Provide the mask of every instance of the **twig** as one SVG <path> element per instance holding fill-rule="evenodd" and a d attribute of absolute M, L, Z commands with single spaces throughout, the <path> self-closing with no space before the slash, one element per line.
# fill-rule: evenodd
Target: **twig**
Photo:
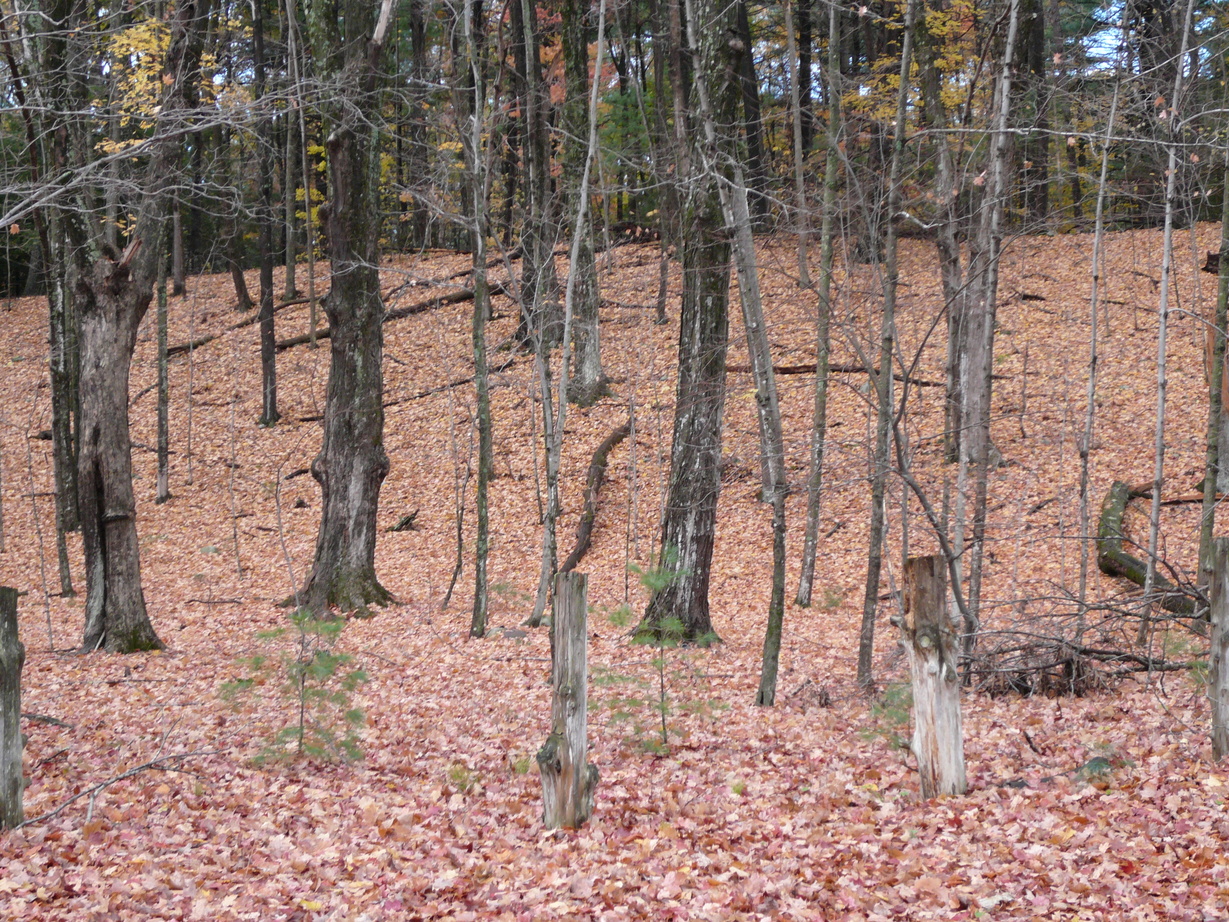
<path fill-rule="evenodd" d="M 77 793 L 53 810 L 31 819 L 26 820 L 14 828 L 18 829 L 53 819 L 75 802 L 85 797 L 91 797 L 91 803 L 98 793 L 110 786 L 145 771 L 156 770 L 182 772 L 200 777 L 199 773 L 185 769 L 170 766 L 166 763 L 178 762 L 190 758 L 218 754 L 222 750 L 202 750 L 185 753 L 180 753 L 159 757 L 125 771 Z"/>

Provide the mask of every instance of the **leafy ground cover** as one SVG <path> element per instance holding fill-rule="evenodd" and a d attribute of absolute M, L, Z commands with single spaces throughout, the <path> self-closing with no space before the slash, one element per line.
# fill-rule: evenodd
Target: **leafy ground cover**
<path fill-rule="evenodd" d="M 297 717 L 280 675 L 250 668 L 254 656 L 276 665 L 299 642 L 278 602 L 306 575 L 320 500 L 307 468 L 315 449 L 327 367 L 327 349 L 291 348 L 278 357 L 283 424 L 259 429 L 258 331 L 247 325 L 172 361 L 172 501 L 154 505 L 154 318 L 143 329 L 131 385 L 143 573 L 151 615 L 168 651 L 140 656 L 78 655 L 82 602 L 45 593 L 56 587 L 49 447 L 45 304 L 10 301 L 0 353 L 4 534 L 0 582 L 20 587 L 26 722 L 27 826 L 0 838 L 0 915 L 15 919 L 1052 919 L 1219 919 L 1229 901 L 1229 766 L 1211 765 L 1204 690 L 1189 673 L 1125 676 L 1082 698 L 964 696 L 968 796 L 920 802 L 907 740 L 906 670 L 883 602 L 875 670 L 886 695 L 873 708 L 852 682 L 865 556 L 869 421 L 864 374 L 835 375 L 815 607 L 788 608 L 778 708 L 753 708 L 771 567 L 770 511 L 760 503 L 751 376 L 730 374 L 725 470 L 712 593 L 717 647 L 658 651 L 635 644 L 606 614 L 644 600 L 630 565 L 651 567 L 669 449 L 676 327 L 652 325 L 657 251 L 627 246 L 604 256 L 603 349 L 615 396 L 570 415 L 564 462 L 563 553 L 581 512 L 588 455 L 636 407 L 636 433 L 613 452 L 590 556 L 591 669 L 610 678 L 591 689 L 592 760 L 602 772 L 594 819 L 579 832 L 544 832 L 534 757 L 549 724 L 549 646 L 545 631 L 514 631 L 528 613 L 538 568 L 536 414 L 530 359 L 498 351 L 494 396 L 497 456 L 493 498 L 494 633 L 483 641 L 468 640 L 468 568 L 448 609 L 440 609 L 455 557 L 455 485 L 465 479 L 471 387 L 439 388 L 470 375 L 467 304 L 449 304 L 387 325 L 388 477 L 380 514 L 387 527 L 416 509 L 415 529 L 381 534 L 377 569 L 399 602 L 371 619 L 350 621 L 334 643 L 368 679 L 351 687 L 346 704 L 364 711 L 360 762 L 256 760 Z M 997 343 L 995 440 L 1007 463 L 993 474 L 987 628 L 1037 624 L 1068 610 L 1079 564 L 1077 435 L 1084 421 L 1090 239 L 1070 236 L 1014 240 L 1005 255 Z M 1095 507 L 1111 481 L 1151 479 L 1159 232 L 1133 231 L 1110 238 L 1092 493 Z M 1193 257 L 1181 259 L 1171 333 L 1167 472 L 1182 493 L 1201 478 L 1206 404 L 1199 319 L 1215 293 Z M 901 347 L 921 380 L 942 381 L 941 297 L 930 244 L 908 240 L 902 254 Z M 762 249 L 774 359 L 785 366 L 814 360 L 813 304 L 789 279 L 790 241 Z M 937 499 L 956 472 L 940 463 L 941 388 L 912 388 L 907 423 L 917 473 Z M 228 279 L 203 277 L 172 305 L 172 344 L 235 323 Z M 454 289 L 467 257 L 438 253 L 388 264 L 389 308 Z M 875 337 L 873 268 L 844 272 L 834 362 L 857 364 L 850 337 Z M 805 479 L 812 381 L 804 374 L 779 379 L 792 478 Z M 624 713 L 665 671 L 672 702 L 668 748 L 654 753 Z M 1165 508 L 1165 555 L 1190 571 L 1196 534 L 1192 508 Z M 893 487 L 887 596 L 899 572 L 904 501 Z M 1198 660 L 1202 642 L 1159 629 L 1153 651 Z M 799 490 L 789 499 L 792 592 L 805 498 Z M 910 554 L 935 550 L 915 504 L 908 506 Z M 516 325 L 511 306 L 498 301 L 491 342 L 507 341 Z M 305 307 L 278 313 L 280 336 L 306 330 Z M 1111 599 L 1131 588 L 1093 574 L 1090 596 Z M 1196 228 L 1190 253 L 1214 248 L 1215 228 Z M 730 365 L 747 365 L 736 323 Z M 245 693 L 224 700 L 222 686 L 245 680 Z"/>

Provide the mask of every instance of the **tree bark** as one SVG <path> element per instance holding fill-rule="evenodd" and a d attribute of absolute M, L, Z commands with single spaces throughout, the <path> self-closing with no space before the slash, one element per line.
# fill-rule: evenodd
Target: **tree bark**
<path fill-rule="evenodd" d="M 980 624 L 980 603 L 986 527 L 988 477 L 991 461 L 991 408 L 995 327 L 1002 219 L 1007 191 L 1009 132 L 1016 38 L 1021 0 L 1010 0 L 1004 54 L 998 77 L 986 184 L 975 238 L 971 241 L 968 273 L 970 296 L 962 389 L 964 402 L 961 421 L 966 434 L 962 440 L 962 457 L 973 477 L 974 493 L 968 599 L 964 629 L 964 653 L 970 656 Z"/>
<path fill-rule="evenodd" d="M 536 756 L 543 785 L 543 821 L 547 828 L 577 828 L 585 823 L 592 813 L 598 776 L 596 767 L 588 763 L 587 724 L 587 577 L 583 574 L 561 573 L 556 576 L 552 681 L 551 732 Z"/>
<path fill-rule="evenodd" d="M 1219 538 L 1215 540 L 1214 552 L 1213 577 L 1211 585 L 1211 618 L 1212 624 L 1209 663 L 1208 694 L 1212 707 L 1212 729 L 1211 733 L 1214 761 L 1220 762 L 1229 752 L 1229 538 Z"/>
<path fill-rule="evenodd" d="M 378 206 L 379 153 L 371 120 L 378 110 L 377 78 L 392 2 L 385 0 L 378 11 L 364 0 L 343 0 L 340 23 L 331 2 L 311 0 L 307 19 L 319 66 L 335 68 L 331 76 L 340 80 L 341 96 L 326 112 L 328 165 L 331 199 L 325 212 L 333 284 L 323 306 L 330 325 L 330 373 L 326 393 L 322 448 L 310 467 L 322 490 L 322 514 L 312 568 L 300 596 L 301 604 L 321 615 L 331 609 L 367 612 L 372 604 L 385 605 L 393 598 L 375 577 L 376 520 L 380 488 L 390 466 L 383 442 L 382 318 L 384 310 L 378 279 L 380 224 Z"/>
<path fill-rule="evenodd" d="M 896 221 L 888 220 L 886 229 L 883 301 L 878 368 L 872 379 L 875 388 L 877 409 L 874 450 L 872 461 L 870 526 L 868 540 L 868 562 L 857 661 L 857 682 L 865 692 L 873 687 L 873 650 L 885 530 L 885 496 L 890 463 L 889 448 L 891 421 L 894 411 L 892 362 L 894 358 L 895 316 L 898 282 Z M 908 77 L 912 64 L 916 0 L 908 0 L 905 11 L 899 87 L 886 193 L 888 212 L 894 218 L 901 200 L 901 175 L 905 138 Z"/>
<path fill-rule="evenodd" d="M 608 463 L 609 453 L 629 435 L 631 425 L 630 420 L 612 432 L 599 446 L 593 455 L 588 470 L 584 498 L 584 506 L 578 526 L 574 547 L 559 569 L 559 573 L 568 573 L 574 570 L 591 546 L 592 533 L 597 517 L 599 492 L 604 481 Z"/>
<path fill-rule="evenodd" d="M 168 303 L 167 278 L 165 269 L 159 275 L 157 286 L 157 444 L 157 466 L 155 503 L 163 503 L 170 499 L 169 482 L 169 373 L 167 351 Z"/>
<path fill-rule="evenodd" d="M 273 199 L 274 137 L 272 113 L 261 112 L 267 90 L 265 40 L 265 0 L 253 0 L 251 7 L 253 18 L 253 60 L 257 125 L 259 202 L 257 217 L 259 236 L 259 302 L 262 385 L 262 411 L 258 422 L 263 426 L 273 426 L 278 422 L 276 369 L 276 339 L 274 323 L 274 293 L 273 289 L 275 212 Z"/>
<path fill-rule="evenodd" d="M 1229 449 L 1224 444 L 1229 435 L 1229 422 L 1224 397 L 1225 387 L 1226 327 L 1229 322 L 1229 255 L 1218 262 L 1217 283 L 1217 294 L 1213 326 L 1210 334 L 1212 338 L 1211 363 L 1209 370 L 1209 415 L 1206 440 L 1204 485 L 1200 540 L 1201 580 L 1210 567 L 1212 542 L 1214 531 L 1217 493 L 1222 491 L 1222 480 L 1229 481 Z M 1222 217 L 1220 254 L 1229 254 L 1229 150 L 1227 150 L 1222 189 Z"/>
<path fill-rule="evenodd" d="M 699 166 L 703 161 L 702 150 L 681 151 L 685 160 L 675 170 L 685 184 L 682 242 L 683 285 L 678 352 L 678 375 L 670 473 L 662 530 L 660 566 L 673 570 L 673 578 L 651 597 L 639 631 L 652 632 L 664 619 L 677 618 L 683 625 L 685 640 L 714 639 L 708 596 L 720 479 L 720 466 L 728 338 L 729 281 L 731 246 L 715 175 Z M 698 0 L 689 11 L 699 62 L 698 70 L 712 81 L 708 90 L 713 123 L 723 126 L 735 124 L 740 93 L 737 70 L 732 66 L 728 37 L 736 32 L 735 10 L 714 0 Z M 680 96 L 681 68 L 673 68 L 676 101 Z M 686 140 L 697 149 L 704 142 L 692 133 Z"/>
<path fill-rule="evenodd" d="M 589 48 L 586 18 L 589 3 L 579 0 L 565 0 L 562 10 L 563 50 L 567 91 L 563 112 L 564 130 L 563 176 L 566 213 L 573 222 L 587 223 L 588 209 L 577 210 L 584 196 L 578 186 L 589 156 L 588 143 Z M 579 405 L 588 407 L 608 392 L 602 371 L 600 348 L 599 305 L 600 297 L 591 231 L 586 227 L 581 233 L 575 259 L 570 266 L 573 312 L 572 337 L 572 376 L 569 382 L 567 399 Z"/>
<path fill-rule="evenodd" d="M 475 419 L 478 435 L 474 585 L 470 637 L 485 637 L 489 610 L 488 566 L 489 544 L 489 487 L 493 471 L 493 442 L 485 324 L 490 315 L 486 242 L 489 229 L 486 189 L 491 166 L 484 153 L 485 97 L 479 25 L 480 5 L 468 4 L 462 8 L 465 70 L 455 75 L 454 106 L 470 120 L 462 141 L 468 177 L 468 199 L 472 212 L 466 216 L 471 228 L 473 291 L 473 311 L 471 317 L 471 342 L 475 368 L 474 380 L 476 395 Z"/>
<path fill-rule="evenodd" d="M 558 234 L 550 174 L 550 140 L 546 117 L 547 100 L 541 65 L 536 5 L 530 0 L 512 0 L 512 21 L 514 30 L 520 27 L 517 37 L 518 66 L 523 66 L 525 116 L 524 153 L 526 175 L 526 212 L 522 237 L 522 246 L 521 323 L 518 333 L 520 339 L 548 349 L 561 339 L 563 322 L 559 283 L 553 253 Z"/>
<path fill-rule="evenodd" d="M 0 586 L 0 829 L 12 829 L 23 821 L 23 792 L 25 784 L 22 762 L 23 739 L 20 726 L 21 706 L 21 675 L 25 658 L 25 647 L 19 640 L 17 616 L 18 591 L 14 588 Z"/>
<path fill-rule="evenodd" d="M 125 653 L 162 647 L 146 612 L 141 581 L 129 434 L 128 397 L 129 372 L 139 325 L 152 299 L 154 283 L 164 264 L 163 229 L 168 205 L 167 194 L 179 163 L 182 122 L 195 106 L 202 28 L 208 17 L 208 2 L 183 4 L 174 11 L 166 67 L 170 80 L 157 120 L 157 135 L 150 145 L 144 201 L 125 253 L 117 256 L 102 248 L 81 213 L 68 218 L 78 265 L 77 297 L 81 320 L 81 400 L 78 467 L 78 484 L 87 584 L 83 649 Z"/>
<path fill-rule="evenodd" d="M 830 355 L 831 298 L 834 256 L 833 238 L 836 215 L 836 197 L 840 168 L 838 143 L 841 120 L 839 65 L 840 23 L 838 7 L 831 5 L 829 22 L 828 95 L 830 100 L 821 231 L 820 276 L 816 290 L 817 302 L 815 389 L 811 439 L 810 466 L 804 545 L 796 603 L 804 608 L 811 604 L 818 539 L 822 494 Z"/>
<path fill-rule="evenodd" d="M 951 619 L 946 596 L 946 562 L 942 554 L 908 559 L 905 569 L 906 598 L 903 618 L 900 623 L 912 681 L 914 729 L 911 747 L 917 760 L 922 798 L 964 794 L 967 786 L 963 746 L 957 636 L 959 628 Z"/>

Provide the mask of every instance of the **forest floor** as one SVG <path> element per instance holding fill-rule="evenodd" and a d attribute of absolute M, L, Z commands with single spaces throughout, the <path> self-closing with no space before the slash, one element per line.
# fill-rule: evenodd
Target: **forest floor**
<path fill-rule="evenodd" d="M 1229 766 L 1212 764 L 1204 689 L 1189 672 L 1110 675 L 1081 697 L 967 692 L 963 699 L 969 794 L 924 802 L 908 750 L 907 669 L 890 622 L 902 556 L 936 549 L 919 505 L 891 485 L 887 566 L 876 640 L 877 703 L 859 694 L 853 677 L 867 553 L 869 409 L 865 373 L 833 374 L 815 606 L 796 608 L 814 376 L 779 377 L 790 474 L 788 605 L 776 708 L 754 707 L 772 567 L 770 510 L 758 502 L 758 439 L 750 374 L 729 375 L 724 470 L 711 596 L 718 646 L 664 651 L 668 739 L 660 744 L 658 650 L 632 645 L 616 611 L 642 612 L 645 597 L 631 566 L 651 567 L 669 461 L 679 278 L 672 278 L 669 325 L 653 325 L 657 249 L 626 245 L 603 255 L 602 351 L 614 394 L 591 409 L 568 409 L 559 552 L 571 550 L 590 453 L 635 408 L 635 435 L 613 451 L 592 550 L 578 568 L 590 575 L 591 758 L 601 773 L 593 819 L 579 831 L 545 832 L 534 755 L 549 731 L 548 632 L 518 629 L 531 610 L 540 557 L 541 422 L 531 358 L 508 348 L 515 310 L 497 298 L 493 387 L 497 477 L 492 488 L 492 635 L 469 639 L 473 502 L 463 518 L 465 568 L 449 606 L 441 607 L 456 557 L 457 489 L 468 495 L 474 396 L 470 376 L 470 303 L 448 304 L 386 325 L 386 444 L 393 464 L 381 496 L 377 570 L 398 604 L 347 623 L 337 643 L 370 677 L 349 702 L 365 712 L 360 761 L 255 760 L 298 715 L 281 663 L 296 652 L 283 601 L 304 578 L 314 548 L 320 494 L 307 469 L 318 447 L 329 349 L 300 346 L 278 354 L 281 424 L 260 429 L 258 328 L 251 324 L 171 360 L 171 502 L 155 506 L 155 329 L 152 309 L 141 331 L 130 389 L 145 598 L 165 653 L 78 655 L 83 602 L 57 594 L 49 429 L 46 305 L 37 298 L 7 302 L 0 366 L 3 526 L 0 582 L 19 587 L 24 693 L 28 825 L 0 837 L 0 917 L 48 920 L 237 919 L 1223 919 L 1229 905 Z M 1050 633 L 1072 613 L 1084 553 L 1097 641 L 1131 650 L 1137 623 L 1122 614 L 1136 587 L 1101 576 L 1080 529 L 1078 440 L 1084 426 L 1088 367 L 1091 237 L 1014 238 L 1004 252 L 996 358 L 994 439 L 1006 462 L 991 474 L 985 629 Z M 1110 482 L 1152 480 L 1161 233 L 1132 230 L 1108 238 L 1089 501 L 1094 519 Z M 1201 479 L 1207 408 L 1201 319 L 1215 300 L 1214 278 L 1195 271 L 1218 231 L 1202 225 L 1180 238 L 1169 337 L 1166 493 L 1188 494 Z M 900 349 L 918 379 L 941 383 L 945 332 L 932 244 L 903 242 Z M 791 241 L 763 243 L 764 291 L 775 361 L 785 366 L 815 361 L 814 298 L 794 286 Z M 941 461 L 942 387 L 912 386 L 904 419 L 913 467 L 937 506 L 958 472 Z M 855 366 L 877 340 L 875 269 L 842 268 L 833 361 Z M 464 286 L 468 256 L 435 253 L 391 260 L 383 277 L 391 310 Z M 237 323 L 229 277 L 196 277 L 170 307 L 172 344 Z M 1198 508 L 1165 506 L 1161 543 L 1166 560 L 1193 573 Z M 1206 641 L 1165 623 L 1149 637 L 1151 655 L 1181 662 L 1206 657 Z M 305 332 L 308 311 L 300 305 L 277 313 L 280 337 Z M 1135 500 L 1127 521 L 1132 538 L 1146 541 L 1146 500 Z M 747 365 L 741 322 L 732 321 L 730 365 Z M 71 538 L 72 582 L 83 591 L 79 539 Z M 224 682 L 257 680 L 229 702 Z M 416 509 L 415 530 L 384 531 Z"/>

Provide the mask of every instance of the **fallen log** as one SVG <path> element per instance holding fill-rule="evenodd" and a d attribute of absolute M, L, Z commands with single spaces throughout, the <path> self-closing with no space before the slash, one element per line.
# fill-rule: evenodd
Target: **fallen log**
<path fill-rule="evenodd" d="M 1115 481 L 1107 493 L 1100 513 L 1096 543 L 1098 568 L 1107 575 L 1127 579 L 1141 587 L 1145 585 L 1147 577 L 1147 565 L 1145 561 L 1132 555 L 1125 550 L 1122 522 L 1126 507 L 1135 492 L 1130 485 L 1121 481 Z M 1154 590 L 1160 594 L 1161 607 L 1172 613 L 1193 616 L 1198 612 L 1195 601 L 1177 586 L 1158 573 L 1154 573 Z"/>
<path fill-rule="evenodd" d="M 387 409 L 411 401 L 421 399 L 473 382 L 474 376 L 470 375 L 452 380 L 442 385 L 420 391 L 405 397 L 389 399 L 382 403 L 383 408 Z M 512 356 L 499 365 L 488 366 L 488 375 L 498 374 L 510 368 L 516 362 L 516 356 Z M 298 422 L 315 422 L 323 419 L 323 414 L 314 414 L 298 417 Z"/>
<path fill-rule="evenodd" d="M 227 327 L 222 332 L 207 334 L 190 341 L 177 344 L 168 347 L 166 354 L 170 357 L 194 350 L 215 340 L 228 333 L 258 323 L 260 318 L 259 313 L 254 313 L 244 319 Z M 286 308 L 307 303 L 308 299 L 301 298 L 280 303 L 274 307 L 274 312 L 276 313 Z M 134 402 L 138 398 L 132 398 Z"/>
<path fill-rule="evenodd" d="M 606 473 L 609 453 L 628 436 L 630 429 L 630 420 L 612 432 L 599 446 L 594 453 L 589 467 L 584 495 L 584 510 L 578 525 L 575 546 L 560 568 L 559 573 L 569 573 L 575 568 L 591 546 L 592 534 L 598 509 L 598 495 Z"/>
<path fill-rule="evenodd" d="M 473 299 L 475 295 L 474 288 L 466 288 L 444 295 L 439 295 L 399 308 L 388 311 L 384 314 L 382 322 L 385 323 L 432 310 L 445 305 L 465 302 Z M 311 334 L 302 334 L 282 340 L 277 343 L 277 350 L 281 351 L 311 342 Z M 505 286 L 497 283 L 489 286 L 490 296 L 507 294 Z M 332 331 L 327 327 L 316 331 L 315 336 L 316 341 L 329 338 Z"/>
<path fill-rule="evenodd" d="M 808 364 L 786 365 L 773 365 L 773 371 L 775 375 L 798 375 L 815 374 L 817 365 L 813 362 Z M 893 376 L 896 381 L 919 387 L 945 387 L 945 382 L 908 377 L 896 371 Z M 829 373 L 866 373 L 866 367 L 860 363 L 831 363 L 829 367 Z M 726 365 L 726 373 L 751 373 L 753 369 L 748 365 Z"/>

